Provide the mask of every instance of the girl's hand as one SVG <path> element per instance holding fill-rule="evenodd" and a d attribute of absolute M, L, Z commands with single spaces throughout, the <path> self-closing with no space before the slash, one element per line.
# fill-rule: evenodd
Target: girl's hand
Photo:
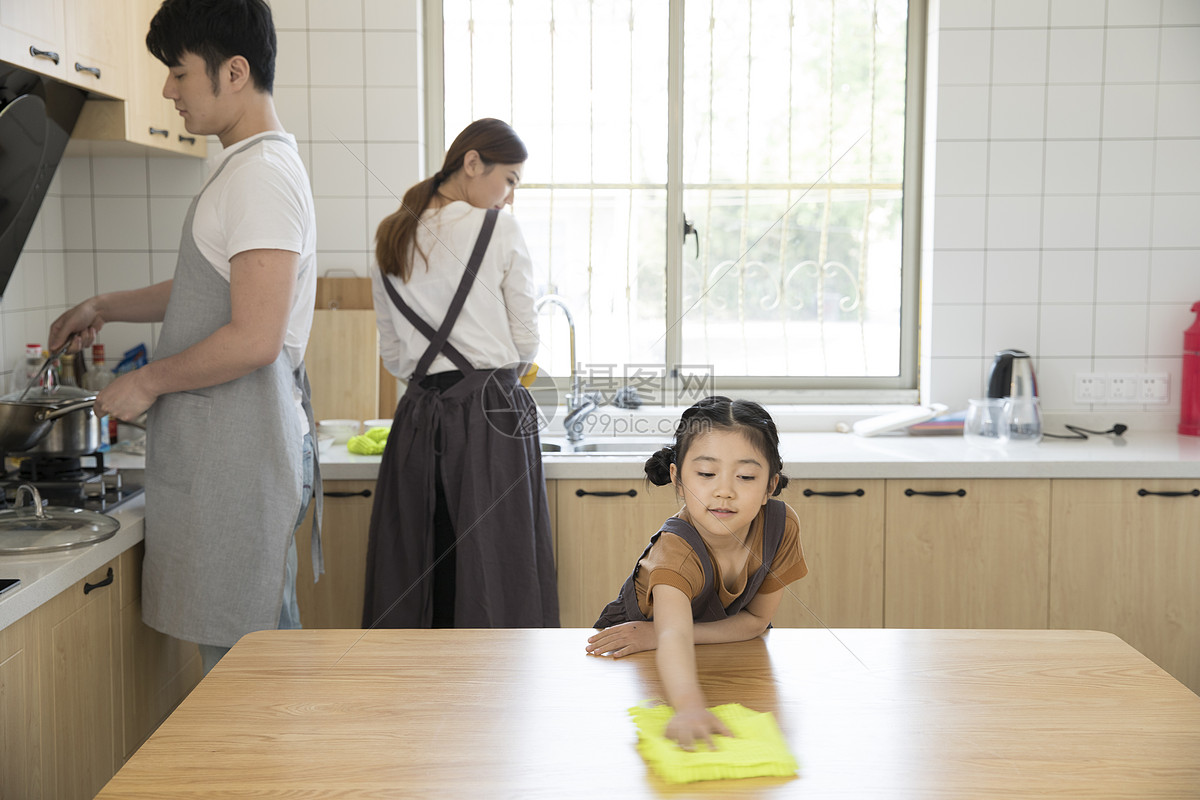
<path fill-rule="evenodd" d="M 703 740 L 711 751 L 716 749 L 711 737 L 714 733 L 732 737 L 731 732 L 718 718 L 705 708 L 679 710 L 668 724 L 664 732 L 667 737 L 678 742 L 683 750 L 694 751 L 694 741 Z"/>
<path fill-rule="evenodd" d="M 656 649 L 657 645 L 657 637 L 653 621 L 637 621 L 624 623 L 607 628 L 589 637 L 586 650 L 589 655 L 611 655 L 618 658 L 642 651 Z"/>

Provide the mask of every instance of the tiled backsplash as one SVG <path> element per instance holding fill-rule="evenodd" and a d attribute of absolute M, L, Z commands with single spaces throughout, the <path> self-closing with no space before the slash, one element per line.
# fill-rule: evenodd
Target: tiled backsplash
<path fill-rule="evenodd" d="M 1044 403 L 1049 411 L 1088 411 L 1073 403 L 1073 376 L 1079 372 L 1166 372 L 1172 375 L 1172 409 L 1177 409 L 1181 342 L 1191 303 L 1200 299 L 1200 3 L 1193 0 L 935 0 L 931 5 L 924 188 L 922 398 L 958 407 L 980 393 L 993 352 L 1009 346 L 1034 354 Z M 423 131 L 418 0 L 275 0 L 279 45 L 275 99 L 284 126 L 297 136 L 315 188 L 321 270 L 345 269 L 367 275 L 375 226 L 398 202 L 393 198 L 420 176 Z M 44 342 L 47 325 L 64 308 L 97 291 L 133 287 L 171 276 L 182 217 L 206 167 L 188 159 L 81 157 L 64 160 L 0 310 L 0 370 L 9 373 L 27 341 Z M 153 326 L 113 325 L 100 334 L 112 355 L 154 336 Z"/>
<path fill-rule="evenodd" d="M 927 112 L 923 253 L 925 288 L 923 397 L 957 407 L 982 391 L 993 352 L 1008 346 L 1034 354 L 1043 404 L 1048 411 L 1085 412 L 1092 407 L 1073 403 L 1075 373 L 1170 373 L 1172 399 L 1166 410 L 1177 413 L 1182 332 L 1194 320 L 1189 307 L 1200 298 L 1200 2 L 1191 0 L 945 0 L 933 3 L 929 28 L 929 108 Z"/>

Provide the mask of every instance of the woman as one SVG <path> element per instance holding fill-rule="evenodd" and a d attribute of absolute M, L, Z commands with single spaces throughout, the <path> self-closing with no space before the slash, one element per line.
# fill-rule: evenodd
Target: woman
<path fill-rule="evenodd" d="M 363 627 L 537 627 L 558 625 L 557 593 L 535 405 L 517 378 L 538 350 L 530 255 L 514 217 L 501 213 L 520 181 L 527 150 L 511 127 L 498 119 L 479 119 L 462 131 L 449 148 L 441 170 L 408 190 L 399 209 L 380 224 L 375 242 L 379 269 L 373 273 L 373 292 L 384 365 L 409 385 L 398 405 L 380 469 L 370 528 Z"/>

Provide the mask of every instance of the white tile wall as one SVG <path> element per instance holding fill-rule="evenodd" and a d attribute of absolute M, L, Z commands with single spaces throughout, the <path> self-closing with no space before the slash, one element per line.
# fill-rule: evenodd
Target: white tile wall
<path fill-rule="evenodd" d="M 318 216 L 319 270 L 349 269 L 365 277 L 372 262 L 374 226 L 397 206 L 397 196 L 423 175 L 424 136 L 420 97 L 419 0 L 273 0 L 279 50 L 276 65 L 275 102 L 282 123 L 297 139 L 312 181 Z M 172 276 L 183 218 L 206 173 L 206 163 L 190 159 L 137 155 L 130 157 L 73 157 L 62 161 L 15 274 L 0 305 L 0 389 L 6 388 L 9 373 L 27 341 L 44 344 L 49 324 L 66 308 L 100 291 L 133 288 L 168 279 Z M 113 358 L 138 343 L 153 344 L 157 325 L 106 325 L 99 337 Z M 210 137 L 210 153 L 221 145 Z"/>
<path fill-rule="evenodd" d="M 962 407 L 968 397 L 980 393 L 993 352 L 1005 346 L 1026 349 L 1034 355 L 1046 410 L 1065 413 L 1097 410 L 1072 403 L 1075 372 L 1169 372 L 1172 376 L 1172 409 L 1177 409 L 1182 332 L 1192 322 L 1191 303 L 1200 300 L 1200 1 L 1183 0 L 944 0 L 928 34 L 939 50 L 927 87 L 938 95 L 936 119 L 925 135 L 933 191 L 926 198 L 925 276 L 934 282 L 925 313 L 932 330 L 922 361 L 931 400 Z"/>
<path fill-rule="evenodd" d="M 1172 374 L 1172 406 L 1176 408 L 1182 330 L 1191 323 L 1190 304 L 1200 298 L 1200 7 L 1198 0 L 939 0 L 928 30 L 936 73 L 928 76 L 925 216 L 922 382 L 931 400 L 958 406 L 980 392 L 993 351 L 1006 347 L 1025 348 L 1034 355 L 1047 411 L 1086 411 L 1072 404 L 1072 375 L 1082 371 L 1165 371 Z M 395 197 L 422 175 L 423 132 L 418 0 L 274 0 L 280 47 L 275 96 L 280 117 L 300 142 L 317 198 L 320 267 L 368 272 L 375 224 L 396 207 Z M 183 158 L 84 158 L 64 160 L 0 310 L 0 371 L 8 372 L 26 340 L 43 341 L 49 322 L 66 307 L 100 290 L 166 279 L 172 272 L 181 218 L 206 166 Z M 112 325 L 100 335 L 113 352 L 154 337 L 151 326 Z"/>

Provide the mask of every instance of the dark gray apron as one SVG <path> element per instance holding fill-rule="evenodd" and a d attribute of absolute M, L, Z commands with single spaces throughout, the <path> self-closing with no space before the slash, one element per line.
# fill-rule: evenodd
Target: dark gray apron
<path fill-rule="evenodd" d="M 395 307 L 430 341 L 399 403 L 382 458 L 370 525 L 363 627 L 412 628 L 431 627 L 433 617 L 433 591 L 435 478 L 440 475 L 456 540 L 454 625 L 463 628 L 558 627 L 557 589 L 539 438 L 535 405 L 513 369 L 476 370 L 448 340 L 487 248 L 498 212 L 490 209 L 443 323 L 436 330 L 407 305 L 386 277 L 383 282 Z M 444 392 L 419 385 L 437 354 L 443 353 L 465 376 Z"/>
<path fill-rule="evenodd" d="M 743 591 L 728 607 L 722 606 L 715 578 L 714 566 L 699 532 L 689 523 L 677 517 L 670 517 L 658 532 L 654 534 L 620 591 L 617 599 L 607 605 L 593 627 L 599 629 L 631 621 L 647 621 L 637 602 L 636 579 L 641 563 L 664 531 L 683 537 L 696 553 L 703 568 L 704 582 L 702 590 L 692 601 L 693 622 L 712 622 L 734 616 L 746 607 L 755 596 L 769 573 L 783 536 L 786 516 L 785 503 L 771 498 L 767 504 L 764 525 L 761 563 L 749 578 Z"/>
<path fill-rule="evenodd" d="M 274 362 L 238 379 L 215 386 L 162 395 L 149 410 L 147 427 L 145 547 L 143 570 L 143 620 L 155 629 L 184 640 L 208 645 L 231 646 L 247 632 L 277 628 L 282 604 L 285 563 L 303 493 L 301 434 L 294 407 L 293 387 L 300 388 L 311 431 L 315 431 L 304 363 L 292 366 L 285 349 Z M 230 285 L 200 253 L 191 231 L 199 196 L 239 153 L 268 139 L 289 140 L 272 134 L 246 144 L 224 161 L 193 200 L 183 226 L 178 261 L 155 358 L 164 358 L 183 351 L 231 321 Z M 314 576 L 322 572 L 319 531 L 321 508 L 320 474 L 314 451 L 314 494 L 317 504 L 312 535 Z"/>

